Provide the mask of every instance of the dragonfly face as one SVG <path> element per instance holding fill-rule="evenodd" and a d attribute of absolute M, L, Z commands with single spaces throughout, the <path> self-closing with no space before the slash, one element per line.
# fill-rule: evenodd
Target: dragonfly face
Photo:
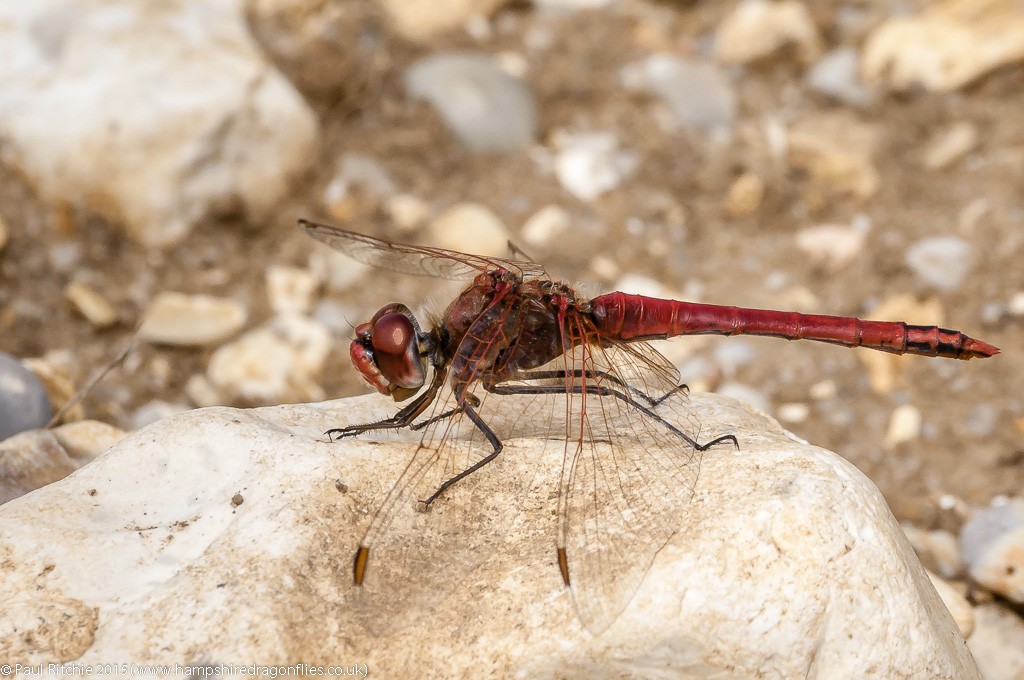
<path fill-rule="evenodd" d="M 422 336 L 418 323 L 409 309 L 400 303 L 392 303 L 381 308 L 369 322 L 361 324 L 355 328 L 355 337 L 350 346 L 350 355 L 353 363 L 364 379 L 381 393 L 392 396 L 396 401 L 403 401 L 417 392 L 426 381 L 426 361 L 420 347 Z"/>

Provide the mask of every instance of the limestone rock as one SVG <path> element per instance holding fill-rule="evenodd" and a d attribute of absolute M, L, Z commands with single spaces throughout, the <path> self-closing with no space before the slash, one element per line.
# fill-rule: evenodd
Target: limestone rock
<path fill-rule="evenodd" d="M 955 625 L 874 485 L 837 455 L 800 442 L 766 418 L 713 395 L 696 395 L 672 407 L 671 417 L 699 417 L 703 434 L 732 432 L 742 448 L 714 448 L 704 455 L 693 498 L 677 509 L 678 532 L 656 556 L 639 556 L 643 583 L 611 626 L 596 636 L 582 628 L 555 565 L 555 504 L 563 451 L 556 441 L 519 436 L 537 431 L 537 418 L 522 418 L 524 401 L 489 409 L 493 425 L 509 430 L 501 457 L 448 490 L 425 514 L 403 502 L 371 557 L 367 585 L 358 591 L 351 581 L 352 557 L 370 518 L 410 460 L 420 435 L 376 434 L 330 443 L 321 433 L 330 427 L 373 420 L 395 412 L 393 401 L 377 396 L 317 404 L 244 410 L 217 408 L 194 411 L 142 429 L 69 478 L 0 507 L 0 631 L 23 631 L 43 621 L 61 620 L 47 635 L 4 634 L 4 657 L 31 663 L 60 659 L 85 664 L 111 659 L 188 664 L 231 662 L 337 664 L 339 659 L 357 659 L 382 678 L 415 675 L 574 677 L 600 672 L 618 676 L 817 678 L 861 677 L 978 678 L 977 669 Z M 394 590 L 374 591 L 370 579 L 400 578 Z M 529 413 L 546 414 L 554 404 L 531 403 Z M 589 567 L 569 559 L 576 576 Z"/>

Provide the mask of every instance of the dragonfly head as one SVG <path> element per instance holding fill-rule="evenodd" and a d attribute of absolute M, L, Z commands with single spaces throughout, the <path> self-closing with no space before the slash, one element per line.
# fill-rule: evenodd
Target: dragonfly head
<path fill-rule="evenodd" d="M 381 308 L 369 322 L 361 324 L 355 328 L 355 337 L 350 346 L 350 355 L 353 363 L 365 380 L 383 394 L 390 395 L 397 401 L 402 401 L 414 395 L 426 381 L 426 364 L 421 344 L 424 340 L 417 321 L 409 309 L 400 303 L 392 303 Z"/>

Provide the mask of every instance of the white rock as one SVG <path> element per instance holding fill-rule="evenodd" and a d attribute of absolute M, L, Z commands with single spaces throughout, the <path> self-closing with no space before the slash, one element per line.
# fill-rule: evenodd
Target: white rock
<path fill-rule="evenodd" d="M 501 256 L 508 255 L 508 243 L 510 236 L 501 220 L 488 207 L 474 203 L 460 203 L 448 209 L 432 221 L 428 227 L 428 240 L 432 246 L 476 254 Z"/>
<path fill-rule="evenodd" d="M 941 530 L 925 531 L 909 525 L 903 525 L 904 531 L 926 568 L 936 572 L 941 579 L 952 579 L 962 577 L 965 572 L 965 565 L 961 555 L 960 544 L 957 538 L 948 532 Z"/>
<path fill-rule="evenodd" d="M 922 239 L 911 245 L 906 254 L 905 261 L 921 282 L 943 291 L 951 291 L 957 289 L 973 268 L 976 255 L 975 248 L 968 241 L 956 236 L 934 236 Z"/>
<path fill-rule="evenodd" d="M 504 72 L 491 58 L 482 55 L 463 53 L 432 55 L 412 65 L 406 73 L 405 84 L 411 96 L 429 101 L 438 111 L 454 134 L 471 150 L 476 152 L 509 151 L 529 146 L 536 139 L 537 117 L 536 104 L 529 88 L 521 81 Z"/>
<path fill-rule="evenodd" d="M 439 33 L 461 27 L 475 15 L 488 16 L 501 4 L 501 0 L 379 0 L 380 5 L 386 10 L 396 31 L 403 36 L 415 40 L 424 40 Z"/>
<path fill-rule="evenodd" d="M 247 320 L 247 310 L 235 300 L 204 295 L 187 295 L 175 292 L 162 292 L 153 300 L 139 329 L 140 338 L 153 343 L 177 346 L 204 346 L 217 344 L 231 337 L 243 327 Z"/>
<path fill-rule="evenodd" d="M 306 314 L 311 310 L 317 286 L 317 278 L 311 271 L 302 268 L 274 265 L 268 268 L 266 275 L 268 298 L 271 309 L 277 314 L 288 313 Z"/>
<path fill-rule="evenodd" d="M 798 424 L 806 421 L 810 413 L 810 408 L 808 404 L 801 402 L 789 402 L 778 405 L 777 414 L 779 419 L 784 422 Z"/>
<path fill-rule="evenodd" d="M 525 242 L 530 245 L 540 247 L 548 246 L 552 240 L 570 228 L 572 221 L 570 214 L 564 209 L 556 205 L 547 205 L 536 212 L 527 220 L 522 229 L 521 234 Z"/>
<path fill-rule="evenodd" d="M 883 441 L 883 447 L 890 450 L 901 444 L 917 439 L 920 435 L 922 423 L 921 411 L 911 404 L 902 404 L 894 409 L 891 415 L 887 431 Z"/>
<path fill-rule="evenodd" d="M 678 125 L 707 131 L 727 136 L 736 116 L 736 97 L 731 83 L 715 64 L 685 60 L 670 54 L 654 54 L 642 62 L 626 66 L 622 71 L 621 78 L 626 88 L 648 92 L 661 97 L 671 110 Z"/>
<path fill-rule="evenodd" d="M 388 199 L 385 208 L 397 228 L 405 232 L 411 232 L 418 228 L 426 222 L 430 215 L 430 205 L 425 201 L 411 194 L 397 194 Z"/>
<path fill-rule="evenodd" d="M 65 287 L 65 297 L 82 316 L 97 328 L 106 328 L 116 323 L 118 317 L 115 309 L 103 296 L 85 284 L 78 282 L 74 282 Z"/>
<path fill-rule="evenodd" d="M 700 677 L 833 678 L 877 677 L 980 678 L 962 638 L 875 487 L 846 460 L 796 441 L 773 423 L 715 396 L 691 395 L 689 410 L 703 422 L 703 433 L 735 432 L 743 449 L 716 448 L 704 455 L 694 497 L 678 512 L 678 531 L 649 567 L 628 555 L 625 572 L 646 574 L 630 604 L 600 637 L 582 630 L 555 564 L 555 498 L 564 450 L 549 440 L 508 437 L 503 455 L 450 490 L 425 514 L 404 503 L 370 559 L 366 585 L 357 593 L 349 578 L 353 554 L 371 516 L 409 461 L 420 436 L 367 436 L 329 444 L 321 433 L 329 427 L 369 421 L 396 409 L 391 401 L 376 396 L 317 405 L 285 406 L 247 411 L 221 408 L 190 412 L 135 434 L 76 474 L 0 509 L 0 544 L 7 571 L 0 585 L 0 634 L 11 657 L 30 664 L 60 658 L 85 665 L 116 658 L 143 663 L 199 663 L 215 659 L 272 664 L 294 663 L 303 650 L 320 650 L 307 659 L 357 659 L 380 676 L 588 676 L 595 667 L 637 677 L 687 669 Z M 493 411 L 524 426 L 521 404 Z M 56 615 L 62 623 L 46 635 L 25 634 Z M 588 571 L 569 553 L 570 569 L 581 580 Z M 403 579 L 381 594 L 374 580 Z"/>
<path fill-rule="evenodd" d="M 818 265 L 832 271 L 838 271 L 855 259 L 862 252 L 868 229 L 855 225 L 851 226 L 845 225 L 826 224 L 802 229 L 796 234 L 796 246 L 805 253 Z"/>
<path fill-rule="evenodd" d="M 733 399 L 745 404 L 763 414 L 769 413 L 772 409 L 770 401 L 763 393 L 755 388 L 740 382 L 732 381 L 724 381 L 719 385 L 715 391 L 716 394 Z"/>
<path fill-rule="evenodd" d="M 225 398 L 252 403 L 275 403 L 323 398 L 323 391 L 317 382 L 328 354 L 334 343 L 328 330 L 313 320 L 297 315 L 278 315 L 267 325 L 244 335 L 233 343 L 218 348 L 212 356 L 207 373 L 212 384 Z"/>
<path fill-rule="evenodd" d="M 164 246 L 178 242 L 205 214 L 240 209 L 257 222 L 266 217 L 288 190 L 290 177 L 305 170 L 316 157 L 317 125 L 315 115 L 286 80 L 267 63 L 249 35 L 238 0 L 204 3 L 176 0 L 147 6 L 125 0 L 95 3 L 43 0 L 0 4 L 0 136 L 6 141 L 7 161 L 27 177 L 39 196 L 59 207 L 70 204 L 124 224 L 130 233 L 147 246 Z"/>
<path fill-rule="evenodd" d="M 980 605 L 974 609 L 975 630 L 968 643 L 968 647 L 974 656 L 985 680 L 1020 680 L 1024 675 L 1024 625 L 1019 616 L 997 604 L 992 603 Z"/>
<path fill-rule="evenodd" d="M 813 384 L 809 389 L 809 394 L 813 399 L 821 401 L 831 399 L 837 395 L 838 391 L 836 383 L 832 380 L 826 379 Z"/>
<path fill-rule="evenodd" d="M 360 202 L 373 203 L 381 203 L 397 192 L 397 186 L 383 166 L 374 158 L 357 154 L 344 154 L 337 162 L 334 174 L 324 190 L 323 201 L 328 214 L 334 219 L 340 222 L 347 221 L 357 214 Z"/>
<path fill-rule="evenodd" d="M 309 261 L 309 268 L 317 280 L 323 281 L 328 290 L 338 292 L 348 290 L 355 285 L 365 283 L 373 270 L 368 266 L 357 262 L 345 254 L 328 248 L 320 247 L 314 247 L 310 254 Z"/>
<path fill-rule="evenodd" d="M 974 149 L 978 143 L 980 134 L 977 127 L 968 121 L 959 121 L 946 129 L 942 130 L 930 140 L 924 152 L 923 162 L 926 168 L 935 170 L 945 168 L 951 165 Z"/>
<path fill-rule="evenodd" d="M 187 405 L 159 400 L 152 400 L 142 405 L 133 411 L 130 417 L 130 425 L 133 430 L 138 430 L 155 422 L 175 416 L 185 412 L 189 410 Z"/>
<path fill-rule="evenodd" d="M 932 90 L 951 90 L 960 88 L 1001 66 L 1024 59 L 1024 15 L 1017 0 L 944 0 L 930 6 L 926 12 L 914 17 L 895 16 L 877 27 L 867 39 L 863 53 L 861 69 L 866 78 L 884 82 L 891 88 L 900 90 L 919 85 Z"/>
<path fill-rule="evenodd" d="M 990 507 L 977 513 L 962 528 L 961 537 L 964 559 L 971 577 L 984 586 L 1014 602 L 1024 603 L 1024 499 L 1018 498 L 1003 504 Z"/>
<path fill-rule="evenodd" d="M 859 56 L 855 48 L 849 47 L 842 47 L 824 55 L 807 74 L 806 78 L 809 86 L 846 104 L 857 107 L 864 107 L 872 103 L 875 98 L 874 90 L 861 82 L 858 76 Z"/>
<path fill-rule="evenodd" d="M 624 180 L 634 173 L 638 166 L 639 159 L 636 153 L 619 149 L 617 139 L 613 133 L 592 132 L 569 135 L 563 133 L 557 140 L 560 149 L 555 159 L 555 173 L 562 186 L 582 201 L 590 201 L 615 188 Z"/>
<path fill-rule="evenodd" d="M 1024 316 L 1024 291 L 1018 291 L 1012 295 L 1007 305 L 1007 311 L 1012 315 L 1018 317 Z"/>
<path fill-rule="evenodd" d="M 794 46 L 802 63 L 812 63 L 821 52 L 821 40 L 813 20 L 804 4 L 796 0 L 783 0 L 776 2 L 765 0 L 742 0 L 718 26 L 715 41 L 715 54 L 718 59 L 727 63 L 747 63 L 771 56 L 786 46 Z"/>

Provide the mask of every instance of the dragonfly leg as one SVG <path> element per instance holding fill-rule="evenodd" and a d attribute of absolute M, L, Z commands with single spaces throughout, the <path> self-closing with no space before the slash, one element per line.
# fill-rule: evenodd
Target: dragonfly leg
<path fill-rule="evenodd" d="M 574 384 L 571 390 L 573 394 L 587 394 L 599 396 L 609 396 L 620 400 L 632 406 L 648 417 L 657 422 L 682 439 L 698 451 L 704 451 L 718 444 L 729 442 L 739 449 L 738 441 L 734 435 L 723 435 L 704 443 L 700 443 L 666 420 L 654 411 L 653 407 L 647 407 L 633 399 L 623 392 L 601 385 L 578 385 Z M 501 395 L 524 394 L 538 395 L 565 394 L 565 388 L 559 385 L 545 386 L 541 385 L 533 386 L 509 385 L 496 384 L 484 387 L 489 391 Z"/>
<path fill-rule="evenodd" d="M 549 379 L 561 379 L 572 378 L 576 380 L 582 379 L 595 380 L 606 380 L 626 389 L 635 396 L 645 401 L 651 406 L 656 407 L 664 401 L 675 394 L 688 392 L 687 384 L 680 384 L 659 397 L 655 398 L 637 388 L 627 384 L 610 372 L 577 369 L 572 371 L 560 370 L 551 370 L 531 371 L 513 375 L 510 379 L 529 381 Z"/>
<path fill-rule="evenodd" d="M 447 419 L 464 411 L 464 406 L 457 406 L 421 422 L 412 424 L 409 426 L 411 430 L 418 431 L 436 422 Z M 480 403 L 479 399 L 474 395 L 470 394 L 466 398 L 471 405 L 475 407 L 479 407 Z"/>
<path fill-rule="evenodd" d="M 503 448 L 503 443 L 477 413 L 473 405 L 469 403 L 471 399 L 478 404 L 479 400 L 470 394 L 463 402 L 461 409 L 486 438 L 492 447 L 492 452 L 469 467 L 442 483 L 430 497 L 423 501 L 424 505 L 428 507 L 435 500 L 446 490 L 454 484 L 494 460 L 501 452 Z"/>
<path fill-rule="evenodd" d="M 389 429 L 400 429 L 411 425 L 412 421 L 421 414 L 433 401 L 446 375 L 444 371 L 435 371 L 434 380 L 426 391 L 392 417 L 376 422 L 331 429 L 324 433 L 332 441 L 364 433 L 370 431 Z"/>

